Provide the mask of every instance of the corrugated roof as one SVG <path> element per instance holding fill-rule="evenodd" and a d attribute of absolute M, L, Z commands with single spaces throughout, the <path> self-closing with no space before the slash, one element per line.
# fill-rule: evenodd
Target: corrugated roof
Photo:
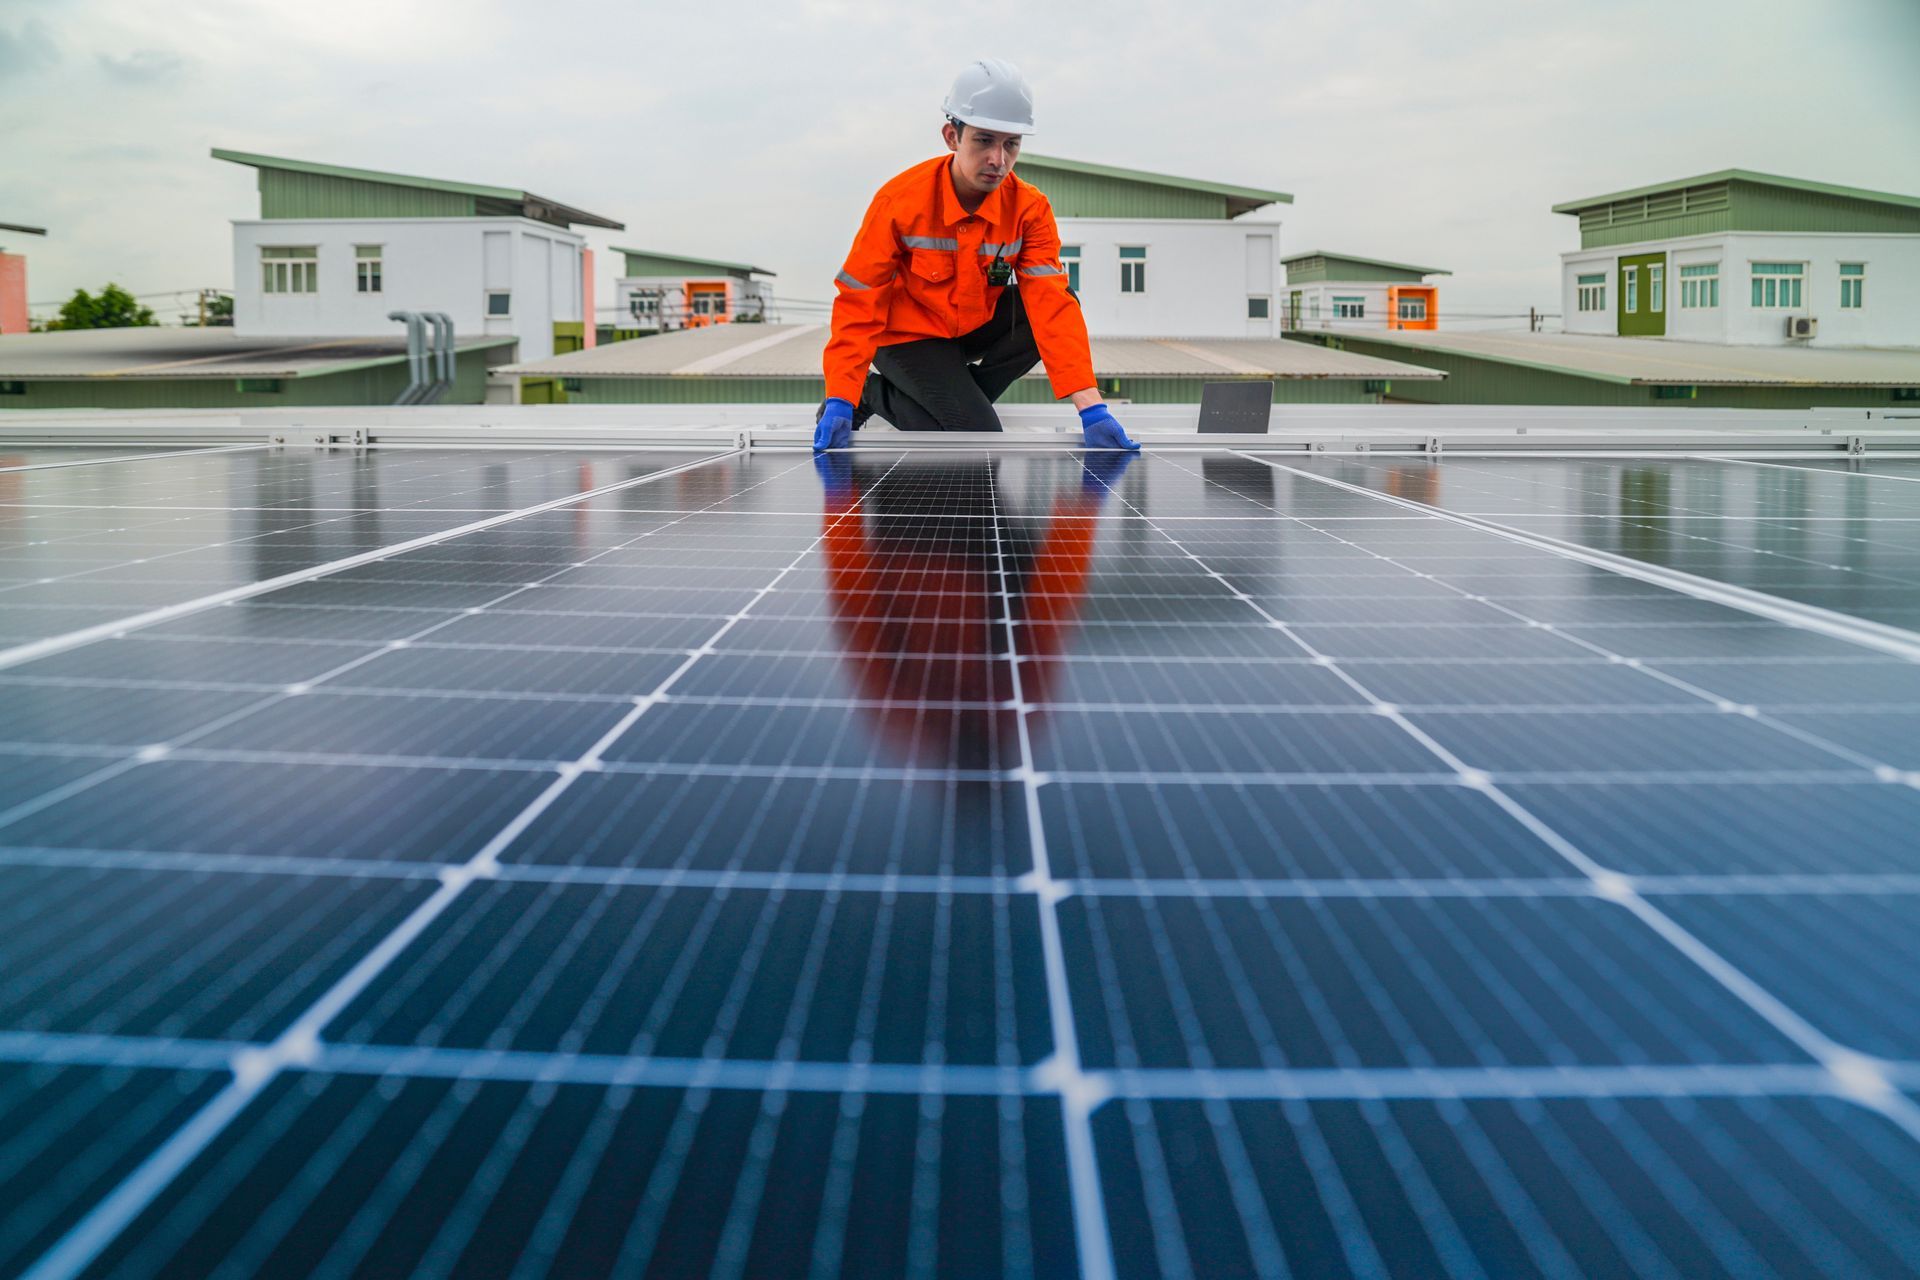
<path fill-rule="evenodd" d="M 343 372 L 355 368 L 394 363 L 406 359 L 405 337 L 242 337 L 230 328 L 185 328 L 145 327 L 0 335 L 0 380 L 101 378 L 176 379 L 299 378 Z M 494 348 L 517 341 L 513 337 L 476 335 L 457 338 L 458 350 Z"/>
<path fill-rule="evenodd" d="M 726 378 L 819 377 L 828 328 L 824 325 L 749 325 L 715 326 L 608 344 L 539 361 L 507 366 L 501 372 L 542 377 L 648 377 L 671 376 Z M 1441 373 L 1412 365 L 1277 339 L 1127 339 L 1093 338 L 1093 363 L 1098 377 L 1270 377 L 1290 379 L 1437 379 Z"/>
<path fill-rule="evenodd" d="M 611 246 L 613 251 L 621 254 L 651 258 L 658 261 L 677 263 L 700 269 L 709 269 L 733 273 L 775 276 L 776 272 L 749 264 L 700 258 L 682 254 L 619 246 Z"/>
<path fill-rule="evenodd" d="M 1843 198 L 1920 209 L 1920 197 L 1818 182 L 1742 169 L 1727 169 L 1712 173 L 1583 198 L 1554 205 L 1552 212 L 1572 214 L 1619 200 L 1656 195 L 1709 184 L 1737 181 Z"/>
<path fill-rule="evenodd" d="M 1050 169 L 1149 185 L 1170 187 L 1225 196 L 1229 205 L 1230 217 L 1267 204 L 1293 202 L 1293 195 L 1285 192 L 1176 176 L 1113 166 L 1037 155 L 1023 151 L 1017 161 L 1016 174 L 1021 167 Z"/>
<path fill-rule="evenodd" d="M 217 148 L 212 148 L 213 158 L 248 166 L 442 192 L 500 201 L 521 205 L 525 216 L 545 221 L 561 221 L 569 225 L 585 225 L 624 231 L 625 224 L 522 190 L 361 169 Z"/>
<path fill-rule="evenodd" d="M 1629 385 L 1823 386 L 1920 387 L 1920 349 L 1726 346 L 1673 340 L 1596 335 L 1402 330 L 1354 332 L 1354 340 L 1405 348 L 1410 361 L 1422 350 L 1445 352 Z"/>
<path fill-rule="evenodd" d="M 1282 266 L 1318 257 L 1330 260 L 1356 263 L 1396 270 L 1401 270 L 1423 275 L 1451 275 L 1450 270 L 1428 266 L 1423 266 L 1323 250 L 1312 250 L 1286 256 L 1281 259 Z"/>

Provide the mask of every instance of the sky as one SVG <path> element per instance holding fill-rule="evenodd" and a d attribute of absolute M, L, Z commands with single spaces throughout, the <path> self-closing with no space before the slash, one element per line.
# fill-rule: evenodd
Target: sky
<path fill-rule="evenodd" d="M 778 297 L 823 300 L 872 191 L 896 172 L 939 151 L 940 102 L 954 74 L 973 57 L 1002 56 L 1022 66 L 1035 88 L 1037 153 L 1288 191 L 1296 203 L 1279 207 L 1282 253 L 1319 249 L 1450 267 L 1441 302 L 1448 315 L 1558 310 L 1557 255 L 1578 245 L 1574 219 L 1549 212 L 1556 202 L 1731 167 L 1920 195 L 1920 0 L 1261 0 L 1257 3 L 975 3 L 933 7 L 851 0 L 661 4 L 580 0 L 564 6 L 457 0 L 0 0 L 0 221 L 47 227 L 46 240 L 0 232 L 0 246 L 28 254 L 31 301 L 53 301 L 112 280 L 143 296 L 233 284 L 229 221 L 258 215 L 253 171 L 208 157 L 214 146 L 530 190 L 627 223 L 626 232 L 587 231 L 607 303 L 619 244 L 754 263 L 776 270 Z M 186 303 L 149 298 L 167 320 Z"/>

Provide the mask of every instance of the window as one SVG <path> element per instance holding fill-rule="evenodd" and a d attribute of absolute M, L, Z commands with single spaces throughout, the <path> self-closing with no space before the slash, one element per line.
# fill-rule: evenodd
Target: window
<path fill-rule="evenodd" d="M 1624 282 L 1623 286 L 1624 308 L 1627 313 L 1636 313 L 1638 309 L 1638 266 L 1629 266 L 1624 268 Z"/>
<path fill-rule="evenodd" d="M 357 293 L 382 293 L 382 245 L 355 245 Z"/>
<path fill-rule="evenodd" d="M 1080 286 L 1081 247 L 1077 245 L 1064 245 L 1058 250 L 1068 278 L 1068 287 L 1077 293 Z"/>
<path fill-rule="evenodd" d="M 692 314 L 706 316 L 718 315 L 724 313 L 724 295 L 714 291 L 703 290 L 694 292 L 692 299 Z"/>
<path fill-rule="evenodd" d="M 1144 293 L 1146 288 L 1146 248 L 1142 246 L 1123 246 L 1118 249 L 1121 262 L 1120 288 L 1122 293 Z"/>
<path fill-rule="evenodd" d="M 1751 306 L 1757 309 L 1798 309 L 1801 305 L 1805 263 L 1754 262 L 1751 266 Z"/>
<path fill-rule="evenodd" d="M 1425 321 L 1427 317 L 1427 299 L 1417 297 L 1415 298 L 1403 298 L 1398 300 L 1398 319 L 1402 321 Z"/>
<path fill-rule="evenodd" d="M 1606 292 L 1607 276 L 1603 273 L 1581 275 L 1577 277 L 1577 309 L 1581 312 L 1603 312 L 1607 309 Z"/>
<path fill-rule="evenodd" d="M 1311 298 L 1310 305 L 1310 317 L 1318 320 L 1321 316 L 1321 297 L 1316 294 Z"/>
<path fill-rule="evenodd" d="M 487 293 L 487 306 L 486 315 L 491 316 L 507 316 L 511 315 L 510 304 L 510 291 L 500 290 Z"/>
<path fill-rule="evenodd" d="M 262 246 L 261 251 L 263 274 L 263 292 L 268 293 L 313 293 L 317 291 L 317 246 Z"/>
<path fill-rule="evenodd" d="M 634 294 L 630 299 L 629 306 L 630 313 L 636 318 L 647 319 L 657 316 L 659 309 L 660 301 L 657 293 Z"/>
<path fill-rule="evenodd" d="M 1247 315 L 1249 319 L 1269 319 L 1269 299 L 1265 297 L 1248 297 L 1247 302 Z"/>
<path fill-rule="evenodd" d="M 1718 281 L 1719 263 L 1681 265 L 1680 270 L 1682 292 L 1681 309 L 1709 309 L 1719 307 Z"/>
<path fill-rule="evenodd" d="M 1351 297 L 1335 296 L 1333 300 L 1334 314 L 1335 318 L 1350 319 L 1363 319 L 1365 315 L 1365 301 L 1363 297 Z"/>
<path fill-rule="evenodd" d="M 0 395 L 26 395 L 26 385 L 24 381 L 16 380 L 0 381 Z"/>
<path fill-rule="evenodd" d="M 1845 309 L 1861 309 L 1863 305 L 1863 296 L 1865 263 L 1841 263 L 1839 267 L 1840 283 L 1840 308 Z"/>
<path fill-rule="evenodd" d="M 1664 264 L 1647 264 L 1650 312 L 1659 313 L 1664 311 Z"/>

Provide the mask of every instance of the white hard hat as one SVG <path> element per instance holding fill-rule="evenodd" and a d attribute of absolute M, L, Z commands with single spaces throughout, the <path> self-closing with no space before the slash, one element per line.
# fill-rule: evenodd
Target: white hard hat
<path fill-rule="evenodd" d="M 1016 66 L 1002 59 L 984 59 L 973 62 L 959 73 L 943 105 L 947 115 L 957 121 L 990 131 L 1025 135 L 1034 132 L 1032 94 L 1024 76 Z"/>

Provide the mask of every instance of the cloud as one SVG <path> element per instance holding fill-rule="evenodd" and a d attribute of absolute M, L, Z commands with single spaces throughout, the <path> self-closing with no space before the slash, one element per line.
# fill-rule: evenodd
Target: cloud
<path fill-rule="evenodd" d="M 56 65 L 60 60 L 60 51 L 45 23 L 36 18 L 28 21 L 17 31 L 0 30 L 0 76 L 21 76 Z"/>
<path fill-rule="evenodd" d="M 186 67 L 186 59 L 169 51 L 154 49 L 140 49 L 121 58 L 103 53 L 96 55 L 96 62 L 110 78 L 126 85 L 145 85 L 171 80 Z"/>

